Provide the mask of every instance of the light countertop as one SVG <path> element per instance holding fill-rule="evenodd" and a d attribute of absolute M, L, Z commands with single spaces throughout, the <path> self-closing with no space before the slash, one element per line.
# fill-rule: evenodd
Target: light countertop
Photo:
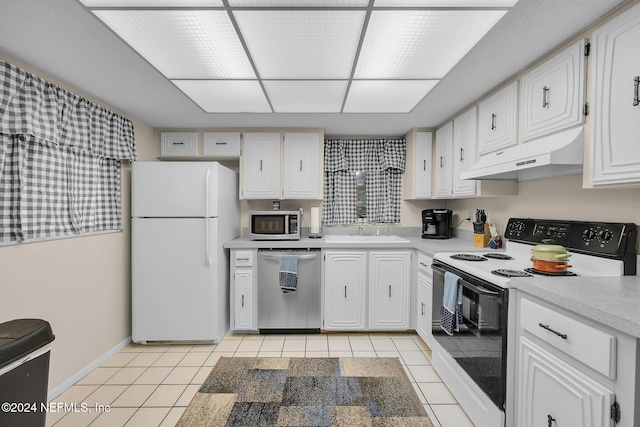
<path fill-rule="evenodd" d="M 620 277 L 565 277 L 550 280 L 543 278 L 524 278 L 512 279 L 511 283 L 515 288 L 589 318 L 627 334 L 640 338 L 640 276 L 624 276 Z"/>
<path fill-rule="evenodd" d="M 327 242 L 324 237 L 316 239 L 304 237 L 299 240 L 285 241 L 260 241 L 252 240 L 248 237 L 241 237 L 223 244 L 225 248 L 234 249 L 284 249 L 305 249 L 310 248 L 333 249 L 416 249 L 425 253 L 431 256 L 438 252 L 450 252 L 495 251 L 489 248 L 481 248 L 473 246 L 473 242 L 471 240 L 459 238 L 443 239 L 424 239 L 419 236 L 414 236 L 400 235 L 409 242 L 351 242 L 347 243 L 339 242 Z M 503 251 L 499 249 L 497 251 Z"/>

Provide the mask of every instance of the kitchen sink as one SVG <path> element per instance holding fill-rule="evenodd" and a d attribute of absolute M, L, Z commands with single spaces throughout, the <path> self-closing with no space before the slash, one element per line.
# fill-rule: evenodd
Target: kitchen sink
<path fill-rule="evenodd" d="M 397 243 L 408 242 L 408 240 L 399 236 L 395 235 L 388 235 L 390 236 L 383 235 L 379 236 L 371 235 L 334 235 L 330 234 L 325 236 L 325 241 L 333 243 L 350 243 L 357 242 L 380 243 Z"/>

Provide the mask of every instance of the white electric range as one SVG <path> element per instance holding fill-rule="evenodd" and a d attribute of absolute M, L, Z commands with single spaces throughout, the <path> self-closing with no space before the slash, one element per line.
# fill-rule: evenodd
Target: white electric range
<path fill-rule="evenodd" d="M 509 293 L 511 278 L 538 276 L 553 280 L 557 277 L 572 276 L 594 277 L 635 275 L 637 252 L 636 241 L 637 229 L 635 224 L 548 220 L 521 218 L 510 218 L 503 237 L 508 241 L 504 252 L 492 251 L 469 253 L 436 253 L 433 263 L 433 349 L 432 364 L 474 423 L 478 426 L 496 427 L 510 424 L 510 411 L 513 395 L 513 329 L 508 326 L 515 321 L 514 304 L 515 293 Z M 532 268 L 531 251 L 534 245 L 543 243 L 563 245 L 571 255 L 567 261 L 570 266 L 565 272 L 557 273 L 540 272 Z M 446 272 L 457 276 L 457 284 L 461 285 L 460 311 L 461 325 L 455 330 L 451 329 L 451 317 L 445 316 L 445 327 L 441 327 Z"/>

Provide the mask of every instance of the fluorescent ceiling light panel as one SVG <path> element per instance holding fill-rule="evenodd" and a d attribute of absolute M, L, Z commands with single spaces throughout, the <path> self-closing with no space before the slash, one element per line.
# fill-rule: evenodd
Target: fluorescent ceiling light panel
<path fill-rule="evenodd" d="M 300 11 L 280 10 L 276 11 L 235 11 L 234 15 L 261 79 L 349 79 L 363 23 L 365 12 L 357 11 L 326 11 L 322 10 Z"/>
<path fill-rule="evenodd" d="M 519 0 L 375 0 L 374 7 L 467 7 L 474 8 L 497 7 L 511 7 Z"/>
<path fill-rule="evenodd" d="M 368 79 L 441 79 L 491 29 L 506 12 L 502 10 L 494 11 L 427 11 L 412 10 L 408 11 L 373 11 L 371 17 L 355 73 L 355 78 Z"/>
<path fill-rule="evenodd" d="M 395 81 L 381 80 L 353 81 L 348 94 L 344 109 L 344 113 L 407 113 L 411 111 L 437 83 L 437 80 L 399 80 Z"/>
<path fill-rule="evenodd" d="M 258 82 L 253 80 L 174 80 L 172 82 L 207 113 L 268 113 L 272 112 L 270 107 Z"/>
<path fill-rule="evenodd" d="M 254 72 L 226 11 L 184 10 L 95 10 L 94 13 L 145 59 L 169 79 L 242 78 L 255 78 Z"/>
<path fill-rule="evenodd" d="M 186 7 L 222 7 L 223 5 L 222 0 L 80 0 L 86 7 Z"/>
<path fill-rule="evenodd" d="M 232 7 L 366 7 L 368 4 L 368 0 L 229 0 L 229 5 Z"/>
<path fill-rule="evenodd" d="M 322 113 L 339 113 L 341 109 L 347 85 L 347 80 L 337 81 L 314 81 L 304 80 L 302 81 L 263 81 L 267 93 L 276 113 L 301 113 L 305 112 Z"/>

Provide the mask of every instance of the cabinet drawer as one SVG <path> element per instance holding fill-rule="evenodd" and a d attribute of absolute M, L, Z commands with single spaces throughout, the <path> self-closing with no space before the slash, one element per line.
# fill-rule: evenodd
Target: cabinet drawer
<path fill-rule="evenodd" d="M 234 258 L 234 265 L 237 267 L 249 267 L 253 266 L 254 256 L 254 251 L 235 251 Z"/>
<path fill-rule="evenodd" d="M 240 154 L 240 132 L 205 132 L 203 135 L 203 156 L 222 158 L 239 158 Z"/>
<path fill-rule="evenodd" d="M 610 378 L 616 378 L 616 340 L 614 336 L 566 315 L 545 307 L 527 299 L 522 299 L 520 307 L 520 324 L 523 329 L 583 363 L 598 372 Z"/>
<path fill-rule="evenodd" d="M 196 156 L 198 153 L 198 132 L 161 132 L 161 156 L 165 157 L 180 156 Z"/>
<path fill-rule="evenodd" d="M 432 276 L 432 273 L 431 266 L 433 258 L 421 252 L 418 252 L 418 265 L 419 271 L 429 276 Z"/>

